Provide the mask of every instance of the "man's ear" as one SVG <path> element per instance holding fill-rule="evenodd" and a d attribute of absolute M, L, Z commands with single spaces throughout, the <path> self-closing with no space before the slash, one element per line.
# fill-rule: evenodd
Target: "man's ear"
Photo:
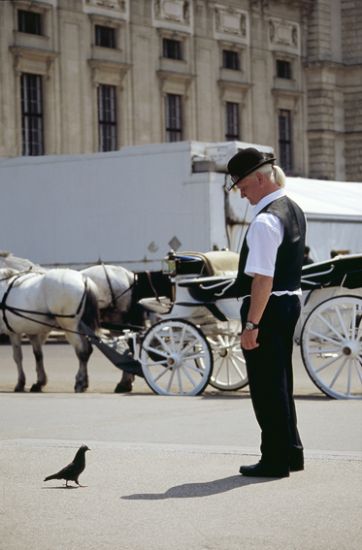
<path fill-rule="evenodd" d="M 257 172 L 256 175 L 259 185 L 262 185 L 264 181 L 264 178 L 262 173 L 261 172 Z"/>

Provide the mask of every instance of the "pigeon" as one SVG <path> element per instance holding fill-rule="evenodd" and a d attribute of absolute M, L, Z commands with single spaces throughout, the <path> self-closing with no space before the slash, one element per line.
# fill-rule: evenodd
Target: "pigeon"
<path fill-rule="evenodd" d="M 78 478 L 85 468 L 85 455 L 86 451 L 90 450 L 87 445 L 82 445 L 78 450 L 72 462 L 56 473 L 48 476 L 43 480 L 46 481 L 56 479 L 62 479 L 66 480 L 66 487 L 68 487 L 68 481 L 73 481 L 79 486 L 81 486 L 78 481 Z"/>

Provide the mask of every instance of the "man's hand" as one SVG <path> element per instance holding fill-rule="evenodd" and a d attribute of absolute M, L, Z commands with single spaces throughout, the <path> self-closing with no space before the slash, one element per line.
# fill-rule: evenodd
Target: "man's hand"
<path fill-rule="evenodd" d="M 273 283 L 273 278 L 255 273 L 252 284 L 249 310 L 247 319 L 255 324 L 259 323 L 271 294 Z M 242 349 L 251 350 L 258 348 L 259 344 L 257 341 L 259 330 L 255 329 L 253 330 L 244 330 L 241 335 L 241 340 L 240 340 Z"/>
<path fill-rule="evenodd" d="M 256 348 L 259 347 L 259 342 L 258 344 L 257 339 L 259 331 L 258 329 L 253 329 L 255 330 L 244 330 L 241 335 L 240 342 L 241 348 L 247 350 L 251 350 Z"/>

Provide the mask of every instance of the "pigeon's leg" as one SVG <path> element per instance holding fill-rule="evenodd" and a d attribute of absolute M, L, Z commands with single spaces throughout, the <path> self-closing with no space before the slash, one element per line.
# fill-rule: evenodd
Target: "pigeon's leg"
<path fill-rule="evenodd" d="M 34 355 L 36 362 L 37 381 L 36 384 L 33 384 L 30 391 L 33 392 L 40 392 L 47 382 L 47 378 L 44 367 L 43 358 L 42 346 L 45 341 L 47 337 L 47 333 L 44 334 L 29 336 L 29 339 L 32 345 Z"/>
<path fill-rule="evenodd" d="M 10 334 L 9 336 L 12 347 L 13 354 L 13 358 L 17 366 L 18 374 L 18 379 L 17 384 L 14 389 L 15 392 L 23 392 L 25 387 L 26 378 L 22 363 L 23 357 L 21 346 L 21 335 L 15 334 Z"/>
<path fill-rule="evenodd" d="M 84 488 L 88 486 L 82 485 L 76 480 L 74 480 L 78 487 L 83 488 Z"/>

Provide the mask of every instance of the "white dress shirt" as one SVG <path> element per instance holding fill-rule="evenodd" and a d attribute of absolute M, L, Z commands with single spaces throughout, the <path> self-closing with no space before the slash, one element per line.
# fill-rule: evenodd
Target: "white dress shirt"
<path fill-rule="evenodd" d="M 246 237 L 249 250 L 245 267 L 245 274 L 252 277 L 256 274 L 272 277 L 274 276 L 275 266 L 278 249 L 283 240 L 284 234 L 284 226 L 278 217 L 270 213 L 258 213 L 272 202 L 286 195 L 284 189 L 280 189 L 262 198 L 255 206 L 253 212 L 253 219 Z M 291 294 L 301 295 L 301 289 L 294 291 L 275 291 L 272 293 L 276 295 Z"/>

